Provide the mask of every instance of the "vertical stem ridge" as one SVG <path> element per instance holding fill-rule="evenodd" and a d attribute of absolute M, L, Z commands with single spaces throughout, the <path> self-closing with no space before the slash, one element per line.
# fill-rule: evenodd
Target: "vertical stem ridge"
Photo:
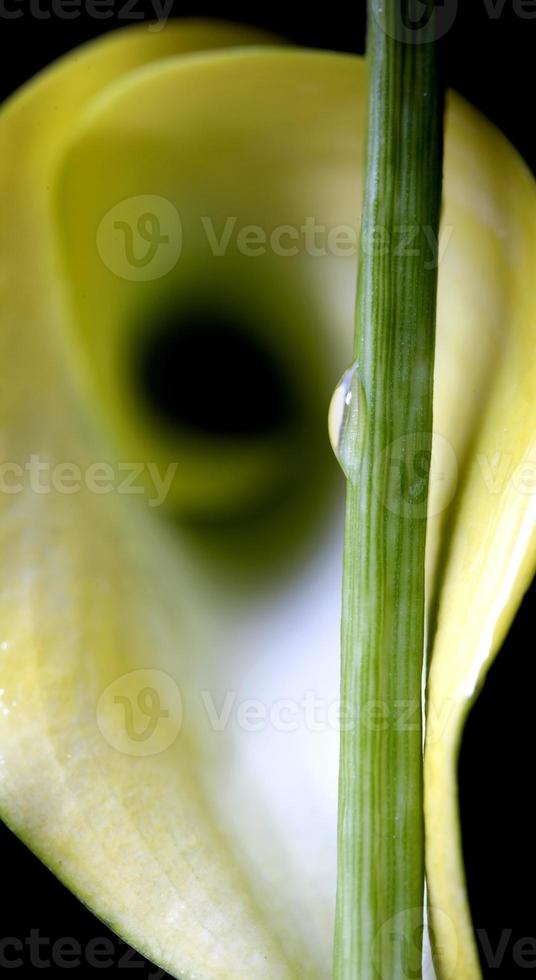
<path fill-rule="evenodd" d="M 359 481 L 348 485 L 343 575 L 342 644 L 342 686 L 343 720 L 341 735 L 338 878 L 334 970 L 335 980 L 415 980 L 421 976 L 420 949 L 414 938 L 423 921 L 424 858 L 423 851 L 421 691 L 424 638 L 424 563 L 428 480 L 432 435 L 432 402 L 437 276 L 437 249 L 441 190 L 442 108 L 433 37 L 433 0 L 428 1 L 427 39 L 423 41 L 423 29 L 401 32 L 411 15 L 412 0 L 369 0 L 369 115 L 354 348 L 368 405 L 364 444 L 354 448 L 361 458 Z"/>

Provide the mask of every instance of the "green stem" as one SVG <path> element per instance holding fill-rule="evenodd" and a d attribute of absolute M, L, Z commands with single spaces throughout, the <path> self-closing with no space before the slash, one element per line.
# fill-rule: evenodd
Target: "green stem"
<path fill-rule="evenodd" d="M 339 856 L 334 969 L 335 980 L 400 980 L 421 977 L 420 947 L 416 940 L 423 917 L 424 861 L 423 848 L 421 691 L 424 638 L 424 562 L 429 461 L 431 448 L 438 233 L 441 188 L 442 110 L 431 15 L 427 42 L 423 43 L 422 26 L 400 41 L 401 19 L 412 0 L 369 0 L 369 115 L 356 320 L 355 350 L 366 406 L 366 418 L 355 437 L 360 462 L 358 478 L 348 485 L 345 536 L 342 624 L 342 700 L 344 712 L 341 739 L 339 816 Z"/>

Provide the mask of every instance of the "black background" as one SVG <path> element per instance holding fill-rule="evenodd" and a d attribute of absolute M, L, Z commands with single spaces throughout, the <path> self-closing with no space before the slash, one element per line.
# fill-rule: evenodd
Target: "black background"
<path fill-rule="evenodd" d="M 536 848 L 534 830 L 535 733 L 534 600 L 536 589 L 531 588 L 467 725 L 460 761 L 460 793 L 463 837 L 469 891 L 475 928 L 479 931 L 485 977 L 523 976 L 531 965 L 516 963 L 515 942 L 525 937 L 536 939 Z M 445 80 L 483 110 L 506 133 L 534 171 L 536 167 L 533 94 L 536 21 L 519 15 L 520 6 L 511 0 L 473 0 L 459 5 L 455 22 L 441 44 Z M 3 910 L 0 936 L 28 937 L 33 928 L 51 940 L 72 936 L 83 946 L 97 937 L 112 936 L 5 828 L 0 828 Z M 174 16 L 210 16 L 256 24 L 287 36 L 298 44 L 355 52 L 364 51 L 365 21 L 363 0 L 349 5 L 333 2 L 303 11 L 288 3 L 174 3 Z M 0 63 L 3 67 L 0 94 L 4 98 L 52 60 L 92 37 L 126 23 L 116 17 L 100 22 L 83 15 L 70 21 L 32 18 L 25 0 L 19 20 L 0 20 Z M 70 974 L 92 976 L 129 975 L 128 970 L 141 979 L 155 974 L 155 968 L 138 957 L 122 961 L 126 948 L 114 938 L 113 966 L 71 968 Z M 13 976 L 30 975 L 47 967 L 30 965 L 26 956 L 24 968 L 10 971 Z M 151 4 L 138 2 L 132 12 L 150 18 Z M 7 9 L 16 9 L 16 0 L 5 0 Z M 490 951 L 497 951 L 496 963 L 490 962 Z M 41 9 L 46 10 L 50 0 L 41 0 Z M 117 0 L 116 12 L 124 1 Z"/>

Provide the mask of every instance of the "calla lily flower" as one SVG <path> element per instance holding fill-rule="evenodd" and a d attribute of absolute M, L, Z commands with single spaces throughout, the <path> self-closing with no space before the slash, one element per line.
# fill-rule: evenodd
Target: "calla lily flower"
<path fill-rule="evenodd" d="M 2 111 L 1 340 L 3 349 L 0 637 L 1 709 L 0 807 L 5 822 L 105 923 L 176 977 L 289 980 L 330 976 L 335 892 L 342 480 L 324 432 L 330 393 L 350 358 L 362 174 L 366 77 L 362 59 L 274 46 L 269 38 L 241 27 L 183 22 L 156 32 L 132 28 L 81 49 L 44 73 L 8 102 Z M 434 439 L 427 568 L 429 671 L 425 774 L 428 889 L 440 977 L 480 976 L 465 889 L 458 819 L 456 764 L 464 721 L 535 569 L 535 319 L 536 189 L 527 169 L 504 138 L 461 98 L 450 94 L 447 111 L 444 204 L 440 251 Z M 156 405 L 141 366 L 151 357 L 177 371 L 183 407 Z M 228 381 L 209 370 L 219 331 L 231 354 L 236 341 L 240 358 Z M 232 391 L 236 415 L 199 427 L 208 382 L 213 405 Z M 247 417 L 273 398 L 280 414 L 248 428 Z"/>

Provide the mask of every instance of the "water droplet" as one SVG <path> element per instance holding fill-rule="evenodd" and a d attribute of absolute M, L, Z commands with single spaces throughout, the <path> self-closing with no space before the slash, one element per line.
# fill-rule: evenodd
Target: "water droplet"
<path fill-rule="evenodd" d="M 331 401 L 328 416 L 328 426 L 330 439 L 334 453 L 349 482 L 355 483 L 359 475 L 366 422 L 366 396 L 360 376 L 358 363 L 356 360 L 345 372 L 335 390 Z"/>

